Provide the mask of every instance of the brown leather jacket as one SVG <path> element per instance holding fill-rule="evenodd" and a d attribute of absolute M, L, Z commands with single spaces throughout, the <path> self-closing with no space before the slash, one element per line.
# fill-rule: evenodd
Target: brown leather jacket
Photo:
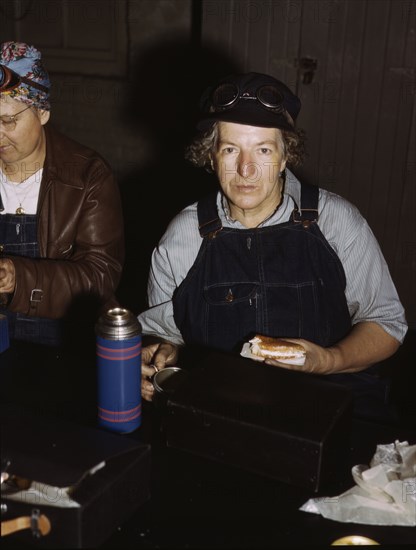
<path fill-rule="evenodd" d="M 51 318 L 63 318 L 76 299 L 93 298 L 102 304 L 115 305 L 114 293 L 120 280 L 124 258 L 124 231 L 121 201 L 118 187 L 110 167 L 98 153 L 65 137 L 47 123 L 45 127 L 46 139 L 46 155 L 37 209 L 38 223 L 38 239 L 41 259 L 13 256 L 16 273 L 15 292 L 8 306 L 9 310 L 27 315 Z"/>

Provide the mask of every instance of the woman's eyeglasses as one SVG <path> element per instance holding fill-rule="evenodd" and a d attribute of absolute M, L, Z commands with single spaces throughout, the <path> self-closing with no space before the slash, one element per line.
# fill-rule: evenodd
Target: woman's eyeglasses
<path fill-rule="evenodd" d="M 1 115 L 0 118 L 0 122 L 2 127 L 7 130 L 12 131 L 16 128 L 17 120 L 17 116 L 24 112 L 25 111 L 31 108 L 31 106 L 29 106 L 18 112 L 13 115 Z"/>
<path fill-rule="evenodd" d="M 265 108 L 276 113 L 280 113 L 285 110 L 283 104 L 284 98 L 282 93 L 274 85 L 264 85 L 259 87 L 256 91 L 255 95 L 251 95 L 248 91 L 241 94 L 239 87 L 235 84 L 231 83 L 223 83 L 214 90 L 211 96 L 212 106 L 215 112 L 219 112 L 231 109 L 237 105 L 242 100 L 256 100 Z"/>

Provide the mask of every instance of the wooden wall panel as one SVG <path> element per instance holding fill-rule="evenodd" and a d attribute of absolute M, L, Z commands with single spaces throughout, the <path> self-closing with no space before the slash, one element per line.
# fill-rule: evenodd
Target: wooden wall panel
<path fill-rule="evenodd" d="M 126 0 L 89 0 L 85 2 L 81 0 L 37 0 L 29 2 L 19 2 L 19 0 L 1 0 L 0 5 L 0 27 L 1 41 L 16 40 L 35 45 L 41 50 L 50 72 L 91 75 L 110 77 L 124 77 L 127 73 L 128 50 L 127 41 L 127 7 Z"/>
<path fill-rule="evenodd" d="M 386 233 L 389 233 L 388 228 L 393 228 L 397 231 L 392 232 L 391 245 L 388 239 L 387 244 L 394 249 L 393 253 L 392 272 L 393 277 L 396 282 L 399 293 L 404 303 L 409 324 L 416 330 L 416 321 L 415 317 L 416 307 L 416 234 L 414 216 L 416 209 L 416 110 L 415 103 L 413 100 L 413 111 L 411 128 L 407 151 L 407 163 L 396 168 L 397 179 L 405 182 L 401 193 L 397 194 L 400 203 L 399 207 L 400 215 L 398 219 L 386 224 Z M 413 82 L 413 94 L 415 93 L 414 80 Z M 391 191 L 394 195 L 394 183 Z"/>
<path fill-rule="evenodd" d="M 348 171 L 348 164 L 345 158 L 337 158 L 340 147 L 344 148 L 340 143 L 340 139 L 352 140 L 351 135 L 344 126 L 351 121 L 349 114 L 356 98 L 351 90 L 351 95 L 345 103 L 347 114 L 343 121 L 340 117 L 341 95 L 346 83 L 344 76 L 344 59 L 347 30 L 347 6 L 343 3 L 334 3 L 331 10 L 326 17 L 329 23 L 325 51 L 319 55 L 315 96 L 315 102 L 322 101 L 322 107 L 313 121 L 315 128 L 311 127 L 308 131 L 316 142 L 316 153 L 309 161 L 314 174 L 313 180 L 325 188 L 331 190 L 339 189 L 342 181 Z M 317 165 L 313 166 L 314 161 Z"/>
<path fill-rule="evenodd" d="M 356 115 L 360 97 L 359 92 L 362 57 L 361 53 L 365 34 L 366 4 L 360 1 L 351 7 L 350 3 L 343 3 L 344 7 L 343 17 L 344 23 L 344 28 L 341 57 L 341 71 L 337 82 L 339 86 L 336 117 L 337 121 L 336 129 L 328 138 L 336 143 L 335 156 L 333 160 L 336 171 L 336 175 L 331 189 L 345 197 L 350 199 L 350 185 L 352 174 L 354 148 L 356 141 L 357 120 Z M 321 149 L 321 157 L 326 153 Z"/>
<path fill-rule="evenodd" d="M 298 54 L 300 24 L 302 12 L 302 0 L 262 0 L 258 1 L 234 0 L 204 0 L 203 4 L 202 37 L 202 43 L 207 46 L 219 47 L 227 56 L 232 56 L 244 71 L 271 72 L 275 74 L 296 86 L 296 77 L 295 60 Z"/>
<path fill-rule="evenodd" d="M 302 13 L 302 3 L 289 0 L 278 2 L 270 2 L 272 15 L 269 20 L 269 27 L 268 36 L 270 37 L 268 51 L 269 51 L 268 58 L 267 72 L 277 77 L 287 84 L 293 91 L 297 92 L 298 82 L 298 71 L 296 62 L 299 55 L 299 45 L 301 29 Z"/>

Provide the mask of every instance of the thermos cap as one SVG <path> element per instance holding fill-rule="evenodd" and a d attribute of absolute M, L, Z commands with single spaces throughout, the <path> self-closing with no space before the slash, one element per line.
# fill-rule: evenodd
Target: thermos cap
<path fill-rule="evenodd" d="M 122 340 L 136 336 L 141 333 L 141 326 L 136 316 L 128 310 L 124 308 L 111 308 L 99 318 L 96 324 L 95 329 L 96 334 L 101 337 L 112 340 Z"/>

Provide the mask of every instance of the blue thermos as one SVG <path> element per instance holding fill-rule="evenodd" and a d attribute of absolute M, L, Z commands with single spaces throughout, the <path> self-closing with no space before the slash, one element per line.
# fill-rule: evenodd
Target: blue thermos
<path fill-rule="evenodd" d="M 99 318 L 95 326 L 96 340 L 97 373 L 98 391 L 98 422 L 99 426 L 118 433 L 129 433 L 141 426 L 141 326 L 136 316 L 126 309 L 122 308 L 114 308 L 109 310 Z"/>

